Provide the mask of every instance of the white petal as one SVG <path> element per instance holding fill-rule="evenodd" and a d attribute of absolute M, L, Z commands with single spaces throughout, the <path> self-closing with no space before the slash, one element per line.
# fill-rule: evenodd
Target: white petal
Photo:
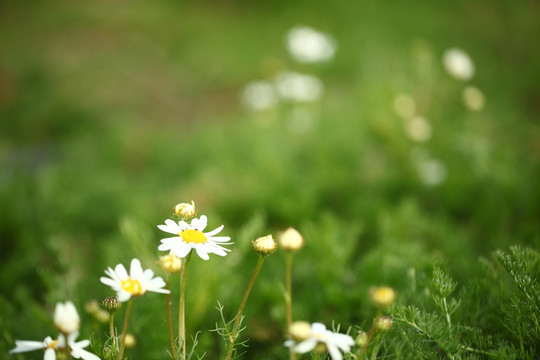
<path fill-rule="evenodd" d="M 187 222 L 183 221 L 179 221 L 179 223 L 178 224 L 181 231 L 185 230 L 190 228 L 190 226 Z"/>
<path fill-rule="evenodd" d="M 118 281 L 116 281 L 112 279 L 105 277 L 100 277 L 100 281 L 104 284 L 112 287 L 119 286 Z"/>
<path fill-rule="evenodd" d="M 122 290 L 122 291 L 117 292 L 117 295 L 118 299 L 120 302 L 124 302 L 128 301 L 131 297 L 131 293 L 127 292 Z"/>
<path fill-rule="evenodd" d="M 16 340 L 16 342 L 15 340 L 16 347 L 8 352 L 13 353 L 15 353 L 31 351 L 32 351 L 45 348 L 44 342 L 40 341 L 17 340 Z"/>
<path fill-rule="evenodd" d="M 75 346 L 79 348 L 84 348 L 90 345 L 90 340 L 85 340 L 87 339 L 83 340 L 82 340 L 75 343 L 70 343 L 70 346 Z"/>
<path fill-rule="evenodd" d="M 208 237 L 210 237 L 219 233 L 224 227 L 224 225 L 221 225 L 221 226 L 207 233 L 204 234 Z"/>
<path fill-rule="evenodd" d="M 147 283 L 151 280 L 152 280 L 153 276 L 154 276 L 154 272 L 150 269 L 145 269 L 142 275 L 143 280 Z"/>
<path fill-rule="evenodd" d="M 233 244 L 232 242 L 228 242 L 230 239 L 230 237 L 210 237 L 212 238 L 208 238 L 213 241 L 222 243 L 227 244 Z"/>
<path fill-rule="evenodd" d="M 141 279 L 141 278 L 143 274 L 143 270 L 140 262 L 141 261 L 136 258 L 132 259 L 130 267 L 130 277 L 133 279 Z"/>
<path fill-rule="evenodd" d="M 311 327 L 311 329 L 312 333 L 316 333 L 325 332 L 326 330 L 326 328 L 324 324 L 320 323 L 313 323 Z"/>
<path fill-rule="evenodd" d="M 326 346 L 329 353 L 332 359 L 333 360 L 342 360 L 342 356 L 341 353 L 336 346 L 336 345 L 331 342 L 326 342 Z"/>
<path fill-rule="evenodd" d="M 123 281 L 127 279 L 128 279 L 129 276 L 125 268 L 122 264 L 118 264 L 115 268 L 114 271 L 120 280 Z"/>
<path fill-rule="evenodd" d="M 77 359 L 81 358 L 85 360 L 99 360 L 101 359 L 97 356 L 81 348 L 76 345 L 72 345 L 71 355 L 75 358 Z"/>
<path fill-rule="evenodd" d="M 306 353 L 312 350 L 316 347 L 317 343 L 317 339 L 311 337 L 301 342 L 294 347 L 294 351 L 298 353 Z"/>
<path fill-rule="evenodd" d="M 185 243 L 183 243 L 178 246 L 172 249 L 171 250 L 171 254 L 173 254 L 181 258 L 183 258 L 187 256 L 191 250 L 192 248 L 191 246 Z"/>
<path fill-rule="evenodd" d="M 201 231 L 201 232 L 206 228 L 207 224 L 207 217 L 204 215 L 203 215 L 198 219 L 196 218 L 192 220 L 191 224 L 191 228 Z"/>
<path fill-rule="evenodd" d="M 48 348 L 49 349 L 45 350 L 44 356 L 44 360 L 56 360 L 56 353 L 54 349 Z"/>
<path fill-rule="evenodd" d="M 200 246 L 203 244 L 197 244 L 197 246 L 195 246 L 195 249 L 198 255 L 204 260 L 209 260 L 209 258 L 208 254 L 205 250 L 204 246 Z"/>

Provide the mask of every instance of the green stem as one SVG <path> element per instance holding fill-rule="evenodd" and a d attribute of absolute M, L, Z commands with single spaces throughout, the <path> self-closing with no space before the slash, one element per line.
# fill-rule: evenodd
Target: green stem
<path fill-rule="evenodd" d="M 113 346 L 116 350 L 116 338 L 114 328 L 114 313 L 110 313 L 109 322 L 110 334 L 110 338 L 111 336 L 113 342 Z"/>
<path fill-rule="evenodd" d="M 377 329 L 376 327 L 376 323 L 378 319 L 381 315 L 379 314 L 374 318 L 370 329 L 368 332 L 367 340 L 360 350 L 359 353 L 360 356 L 364 355 L 367 350 L 367 349 L 375 334 Z"/>
<path fill-rule="evenodd" d="M 286 279 L 285 277 L 286 288 L 285 301 L 286 305 L 287 329 L 290 329 L 292 322 L 292 267 L 293 253 L 289 252 L 286 255 Z M 289 350 L 289 360 L 296 360 L 296 354 L 291 346 Z"/>
<path fill-rule="evenodd" d="M 122 360 L 125 347 L 125 339 L 127 332 L 132 307 L 132 303 L 133 299 L 130 299 L 128 302 L 126 311 L 125 316 L 122 333 L 120 339 L 120 347 L 118 355 L 117 360 Z"/>
<path fill-rule="evenodd" d="M 168 326 L 169 337 L 171 349 L 171 355 L 173 359 L 175 358 L 176 354 L 174 339 L 172 320 L 171 313 L 171 306 L 170 293 L 166 294 L 166 310 L 167 314 Z M 170 275 L 167 275 L 166 289 L 170 291 Z"/>
<path fill-rule="evenodd" d="M 235 342 L 238 331 L 238 326 L 241 319 L 243 311 L 251 290 L 254 284 L 266 256 L 259 256 L 259 259 L 243 297 L 237 314 L 235 318 L 235 322 L 234 323 L 232 332 L 229 338 L 230 342 L 226 360 L 231 360 Z"/>
<path fill-rule="evenodd" d="M 191 250 L 190 252 L 185 258 L 180 278 L 180 287 L 179 310 L 179 342 L 181 342 L 182 354 L 182 358 L 180 359 L 186 360 L 186 338 L 185 331 L 186 333 L 185 320 L 185 296 L 187 273 L 188 269 L 192 252 Z"/>

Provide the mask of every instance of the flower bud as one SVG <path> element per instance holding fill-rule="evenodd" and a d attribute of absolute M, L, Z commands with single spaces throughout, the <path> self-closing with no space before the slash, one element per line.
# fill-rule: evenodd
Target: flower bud
<path fill-rule="evenodd" d="M 290 227 L 282 233 L 278 237 L 280 248 L 286 251 L 294 252 L 300 250 L 304 244 L 304 240 L 302 236 L 296 229 Z"/>
<path fill-rule="evenodd" d="M 392 326 L 392 319 L 388 316 L 379 316 L 375 321 L 375 325 L 378 330 L 383 331 L 388 331 Z"/>
<path fill-rule="evenodd" d="M 118 310 L 120 308 L 121 304 L 117 297 L 116 296 L 112 296 L 104 299 L 101 304 L 107 311 L 111 314 Z"/>
<path fill-rule="evenodd" d="M 166 272 L 170 274 L 172 274 L 180 272 L 182 268 L 182 260 L 178 256 L 171 254 L 167 254 L 169 255 L 164 255 L 159 257 L 158 263 L 161 268 Z"/>
<path fill-rule="evenodd" d="M 84 307 L 86 312 L 90 314 L 91 315 L 93 315 L 100 310 L 100 307 L 98 302 L 94 299 L 87 302 Z"/>
<path fill-rule="evenodd" d="M 61 333 L 66 334 L 70 334 L 75 332 L 79 330 L 80 323 L 80 319 L 76 309 L 74 305 L 71 301 L 68 301 L 64 303 L 57 303 L 55 308 L 54 317 L 54 325 Z"/>
<path fill-rule="evenodd" d="M 381 307 L 386 307 L 394 303 L 396 299 L 396 292 L 392 288 L 383 286 L 384 287 L 372 287 L 369 292 L 371 300 L 376 306 Z"/>
<path fill-rule="evenodd" d="M 273 238 L 271 234 L 269 235 L 257 238 L 256 240 L 252 240 L 252 246 L 257 253 L 262 256 L 265 256 L 270 254 L 277 250 L 277 244 Z"/>
<path fill-rule="evenodd" d="M 357 345 L 361 347 L 365 346 L 367 344 L 368 340 L 368 336 L 366 332 L 364 331 L 359 331 L 358 335 L 357 335 L 355 340 Z"/>
<path fill-rule="evenodd" d="M 197 213 L 194 202 L 193 200 L 190 205 L 190 203 L 181 203 L 177 204 L 174 208 L 174 212 L 176 216 L 183 220 L 187 220 L 192 219 Z"/>
<path fill-rule="evenodd" d="M 304 321 L 295 321 L 290 325 L 288 330 L 289 334 L 294 341 L 297 342 L 301 342 L 305 340 L 310 336 L 311 332 L 311 326 L 308 322 Z"/>

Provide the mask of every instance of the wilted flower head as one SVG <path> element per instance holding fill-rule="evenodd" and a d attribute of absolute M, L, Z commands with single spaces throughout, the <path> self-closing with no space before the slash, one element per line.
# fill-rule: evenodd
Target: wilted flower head
<path fill-rule="evenodd" d="M 322 95 L 324 91 L 324 87 L 322 82 L 318 78 L 311 75 L 296 73 L 298 72 L 287 71 L 278 75 L 276 79 L 276 85 L 279 95 L 285 100 L 293 102 L 310 102 L 318 100 Z"/>
<path fill-rule="evenodd" d="M 381 287 L 372 287 L 369 292 L 370 297 L 372 302 L 377 306 L 382 307 L 386 307 L 394 303 L 396 299 L 396 292 L 390 287 L 383 286 Z"/>
<path fill-rule="evenodd" d="M 313 63 L 326 61 L 331 59 L 334 55 L 337 47 L 334 39 L 330 36 L 324 33 L 315 30 L 307 26 L 298 26 L 293 28 L 288 32 L 287 39 L 287 47 L 292 57 L 297 61 L 301 63 Z"/>
<path fill-rule="evenodd" d="M 57 303 L 55 308 L 54 315 L 54 325 L 61 333 L 66 334 L 76 333 L 79 329 L 80 323 L 80 318 L 74 305 L 71 301 L 68 301 L 64 303 Z"/>
<path fill-rule="evenodd" d="M 162 288 L 166 285 L 164 281 L 161 277 L 154 277 L 154 272 L 150 269 L 143 270 L 140 261 L 136 259 L 131 260 L 130 273 L 128 274 L 125 268 L 122 264 L 118 264 L 114 270 L 110 267 L 104 272 L 110 277 L 101 277 L 100 280 L 102 283 L 107 285 L 117 292 L 118 299 L 121 303 L 127 301 L 132 297 L 143 295 L 148 291 L 163 293 L 170 293 L 170 291 Z"/>
<path fill-rule="evenodd" d="M 462 50 L 457 48 L 452 48 L 445 51 L 443 55 L 443 63 L 446 70 L 451 76 L 459 80 L 468 80 L 472 78 L 474 74 L 475 70 L 474 64 L 468 54 Z"/>
<path fill-rule="evenodd" d="M 281 249 L 292 252 L 297 251 L 302 248 L 304 244 L 304 240 L 302 236 L 296 229 L 290 227 L 279 235 L 278 238 L 279 244 Z"/>
<path fill-rule="evenodd" d="M 252 240 L 252 246 L 257 253 L 262 256 L 265 256 L 270 254 L 277 250 L 277 244 L 275 240 L 273 238 L 271 234 L 269 234 L 269 235 L 257 238 L 258 239 Z"/>
<path fill-rule="evenodd" d="M 285 342 L 285 346 L 290 347 L 297 353 L 306 353 L 310 351 L 327 350 L 333 360 L 342 360 L 342 356 L 341 352 L 350 352 L 351 348 L 355 343 L 352 337 L 345 334 L 335 333 L 329 330 L 321 323 L 312 323 L 309 336 L 304 341 L 296 341 L 292 339 Z"/>
<path fill-rule="evenodd" d="M 276 90 L 273 84 L 267 81 L 255 81 L 248 84 L 244 89 L 241 96 L 242 102 L 245 106 L 251 109 L 256 110 L 261 110 L 270 109 L 274 107 L 278 101 Z"/>
<path fill-rule="evenodd" d="M 159 257 L 158 265 L 166 272 L 170 274 L 179 273 L 182 268 L 182 259 L 177 256 L 173 254 L 167 254 L 169 255 L 164 255 Z"/>
<path fill-rule="evenodd" d="M 180 221 L 177 223 L 169 219 L 165 220 L 165 225 L 157 225 L 160 230 L 176 235 L 177 236 L 161 239 L 161 244 L 157 250 L 164 251 L 168 250 L 173 254 L 181 258 L 185 257 L 194 249 L 201 258 L 205 260 L 210 259 L 208 254 L 213 253 L 220 256 L 225 256 L 229 250 L 220 245 L 230 245 L 230 237 L 226 236 L 215 236 L 223 229 L 223 225 L 207 233 L 203 232 L 207 225 L 207 217 L 203 215 L 198 218 L 194 218 L 189 224 L 185 221 Z"/>
<path fill-rule="evenodd" d="M 192 203 L 181 203 L 177 204 L 174 208 L 174 212 L 176 216 L 183 220 L 188 220 L 196 216 L 197 211 L 196 210 L 194 201 L 190 202 Z"/>

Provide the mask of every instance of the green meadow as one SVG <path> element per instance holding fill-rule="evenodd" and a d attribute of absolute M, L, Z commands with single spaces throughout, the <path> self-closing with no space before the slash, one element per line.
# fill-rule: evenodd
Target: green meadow
<path fill-rule="evenodd" d="M 100 281 L 105 269 L 121 264 L 128 267 L 133 257 L 165 279 L 167 275 L 158 265 L 160 240 L 170 236 L 159 229 L 178 203 L 194 201 L 199 214 L 208 216 L 208 231 L 224 225 L 219 235 L 232 238 L 226 256 L 211 255 L 207 262 L 194 253 L 187 272 L 185 299 L 187 346 L 192 359 L 225 359 L 229 342 L 219 329 L 234 319 L 258 258 L 250 241 L 272 233 L 275 240 L 290 226 L 298 230 L 306 241 L 292 262 L 292 319 L 323 323 L 329 329 L 357 337 L 360 331 L 369 332 L 374 318 L 382 313 L 392 319 L 391 329 L 375 332 L 364 352 L 358 344 L 343 359 L 534 359 L 540 356 L 540 62 L 540 4 L 535 1 L 392 1 L 198 1 L 38 1 L 6 0 L 0 6 L 0 359 L 42 359 L 43 350 L 9 355 L 17 340 L 41 340 L 59 335 L 51 320 L 57 302 L 73 301 L 81 318 L 80 339 L 91 339 L 87 350 L 106 360 L 103 348 L 109 337 L 109 326 L 84 309 L 91 300 L 100 301 L 116 293 Z M 247 301 L 235 352 L 236 359 L 290 359 L 285 302 L 286 251 L 279 250 L 267 256 Z M 124 351 L 126 359 L 171 359 L 164 295 L 150 292 L 134 299 L 129 328 L 137 343 Z M 289 50 L 290 29 L 307 26 L 328 38 L 334 52 L 322 61 L 302 62 Z M 449 49 L 460 49 L 474 67 L 461 78 L 448 69 L 445 56 Z M 370 301 L 370 288 L 388 285 L 398 294 L 395 303 L 381 310 Z M 171 275 L 172 322 L 177 331 L 180 275 Z M 325 353 L 296 354 L 297 359 L 332 359 Z M 122 306 L 114 318 L 120 334 L 126 308 Z M 263 85 L 250 94 L 250 84 Z"/>

